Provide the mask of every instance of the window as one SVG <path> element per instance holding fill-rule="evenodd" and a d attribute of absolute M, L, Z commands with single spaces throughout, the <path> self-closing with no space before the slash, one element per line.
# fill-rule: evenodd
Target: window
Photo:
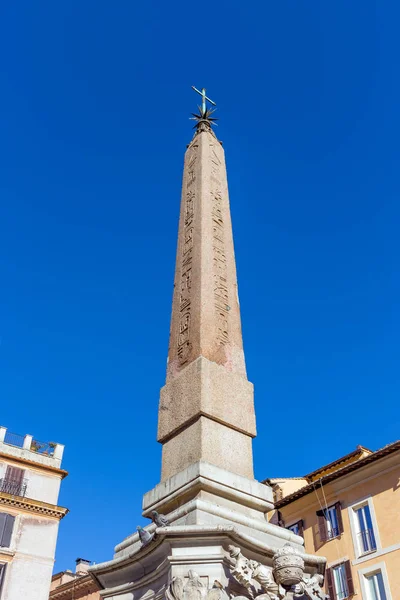
<path fill-rule="evenodd" d="M 7 548 L 11 547 L 10 546 L 15 517 L 6 513 L 0 513 L 0 547 Z"/>
<path fill-rule="evenodd" d="M 386 566 L 384 561 L 383 561 L 367 568 L 358 571 L 361 587 L 362 600 L 392 600 L 392 597 L 389 583 L 387 575 Z"/>
<path fill-rule="evenodd" d="M 355 509 L 354 508 L 356 535 L 356 539 L 359 555 L 371 552 L 376 550 L 376 544 L 371 517 L 370 508 L 367 503 Z"/>
<path fill-rule="evenodd" d="M 319 528 L 320 538 L 322 542 L 332 539 L 343 533 L 343 525 L 340 502 L 338 502 L 328 508 L 317 512 Z"/>
<path fill-rule="evenodd" d="M 8 465 L 6 470 L 5 477 L 0 480 L 0 491 L 6 493 L 13 495 L 20 496 L 25 496 L 26 489 L 27 485 L 24 479 L 25 470 L 19 468 L 10 466 Z"/>
<path fill-rule="evenodd" d="M 365 587 L 366 587 L 367 596 L 368 600 L 387 600 L 383 578 L 381 571 L 377 572 L 367 576 L 365 576 L 366 583 Z"/>
<path fill-rule="evenodd" d="M 6 568 L 6 564 L 4 563 L 0 563 L 0 598 L 1 596 L 2 586 L 5 575 Z"/>
<path fill-rule="evenodd" d="M 329 595 L 331 600 L 345 600 L 354 594 L 354 588 L 351 571 L 350 561 L 346 561 L 326 570 L 326 576 Z"/>
<path fill-rule="evenodd" d="M 287 528 L 295 534 L 303 537 L 304 529 L 303 520 L 299 520 L 299 521 L 287 527 Z"/>

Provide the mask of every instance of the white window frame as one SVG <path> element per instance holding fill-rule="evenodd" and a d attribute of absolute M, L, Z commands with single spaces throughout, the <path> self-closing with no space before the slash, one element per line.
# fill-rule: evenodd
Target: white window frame
<path fill-rule="evenodd" d="M 386 600 L 392 600 L 392 597 L 389 584 L 385 562 L 382 562 L 372 565 L 367 568 L 358 570 L 358 572 L 362 594 L 362 598 L 369 600 L 366 579 L 369 576 L 376 574 L 377 572 L 381 572 L 386 596 Z"/>
<path fill-rule="evenodd" d="M 345 562 L 341 562 L 331 567 L 331 568 L 333 583 L 335 594 L 338 599 L 339 595 L 339 591 L 336 586 L 336 580 L 335 576 L 334 571 L 340 569 L 342 572 L 342 579 L 346 588 L 346 589 L 342 591 L 346 591 L 346 596 L 344 596 L 344 599 L 348 598 L 348 591 L 347 580 L 346 575 Z"/>
<path fill-rule="evenodd" d="M 378 526 L 373 504 L 372 496 L 368 496 L 348 506 L 348 511 L 354 550 L 356 559 L 357 559 L 367 556 L 373 557 L 382 548 L 380 539 Z M 358 524 L 356 511 L 366 505 L 368 505 L 371 519 L 376 546 L 375 550 L 373 550 L 364 553 L 360 551 L 358 535 Z"/>

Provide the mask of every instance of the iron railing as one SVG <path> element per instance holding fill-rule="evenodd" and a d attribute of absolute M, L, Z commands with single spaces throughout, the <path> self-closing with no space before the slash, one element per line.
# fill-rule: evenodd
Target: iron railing
<path fill-rule="evenodd" d="M 27 479 L 20 480 L 16 480 L 8 478 L 0 478 L 0 492 L 2 492 L 13 495 L 23 497 L 25 496 L 27 487 Z"/>
<path fill-rule="evenodd" d="M 329 530 L 327 526 L 327 539 L 329 540 L 338 537 L 340 533 L 339 528 L 337 527 L 332 526 L 332 524 L 331 523 Z"/>
<path fill-rule="evenodd" d="M 4 443 L 21 448 L 23 447 L 24 443 L 25 436 L 17 434 L 10 432 L 7 430 L 5 434 Z"/>
<path fill-rule="evenodd" d="M 358 539 L 361 552 L 363 554 L 376 550 L 376 542 L 374 534 L 372 529 L 367 529 L 362 531 L 358 535 Z"/>

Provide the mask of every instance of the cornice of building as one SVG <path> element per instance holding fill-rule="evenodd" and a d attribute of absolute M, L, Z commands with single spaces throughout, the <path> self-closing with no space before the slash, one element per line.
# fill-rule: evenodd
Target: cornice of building
<path fill-rule="evenodd" d="M 387 456 L 388 455 L 400 450 L 400 440 L 397 441 L 382 448 L 362 458 L 330 473 L 313 480 L 312 482 L 280 500 L 275 503 L 275 508 L 278 509 L 289 504 L 295 500 L 308 494 L 313 492 L 316 484 L 323 481 L 324 485 L 347 474 L 362 468 Z"/>
<path fill-rule="evenodd" d="M 15 456 L 11 454 L 8 454 L 4 452 L 0 452 L 0 459 L 4 459 L 10 462 L 15 462 L 20 464 L 27 465 L 38 470 L 48 471 L 56 474 L 60 475 L 61 479 L 65 478 L 68 474 L 67 471 L 59 468 L 48 465 L 43 464 L 36 461 L 30 460 L 26 458 Z"/>
<path fill-rule="evenodd" d="M 74 593 L 79 592 L 93 593 L 100 590 L 100 588 L 96 581 L 89 575 L 83 575 L 85 576 L 80 576 L 66 583 L 59 586 L 51 591 L 49 595 L 49 599 L 63 600 L 67 600 L 68 598 L 72 598 L 71 594 L 72 590 Z"/>
<path fill-rule="evenodd" d="M 69 511 L 67 508 L 24 497 L 11 495 L 4 492 L 0 492 L 0 505 L 6 506 L 27 511 L 30 512 L 55 518 L 61 520 Z"/>

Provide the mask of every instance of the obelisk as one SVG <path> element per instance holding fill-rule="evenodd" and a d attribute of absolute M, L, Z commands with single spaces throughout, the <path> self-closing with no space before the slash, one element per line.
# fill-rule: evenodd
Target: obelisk
<path fill-rule="evenodd" d="M 160 392 L 158 439 L 163 445 L 161 482 L 143 496 L 143 516 L 154 520 L 140 536 L 134 532 L 116 546 L 113 560 L 90 567 L 90 572 L 102 588 L 101 595 L 104 600 L 223 600 L 237 596 L 251 600 L 258 594 L 260 599 L 275 598 L 290 600 L 279 587 L 278 564 L 290 578 L 293 568 L 297 579 L 315 574 L 321 581 L 325 560 L 304 554 L 303 539 L 291 532 L 268 522 L 266 515 L 273 507 L 272 489 L 253 479 L 252 439 L 256 434 L 252 384 L 247 380 L 244 358 L 224 151 L 212 130 L 213 117 L 206 105 L 208 99 L 203 88 L 201 106 L 196 116 L 195 134 L 187 149 L 185 156 L 166 384 Z"/>
<path fill-rule="evenodd" d="M 212 129 L 212 118 L 208 109 L 199 106 L 195 134 L 185 153 L 169 349 L 166 386 L 160 392 L 158 439 L 163 445 L 162 466 L 162 481 L 193 463 L 201 460 L 253 479 L 252 440 L 256 433 L 252 384 L 247 381 L 242 338 L 237 280 L 224 151 Z"/>

